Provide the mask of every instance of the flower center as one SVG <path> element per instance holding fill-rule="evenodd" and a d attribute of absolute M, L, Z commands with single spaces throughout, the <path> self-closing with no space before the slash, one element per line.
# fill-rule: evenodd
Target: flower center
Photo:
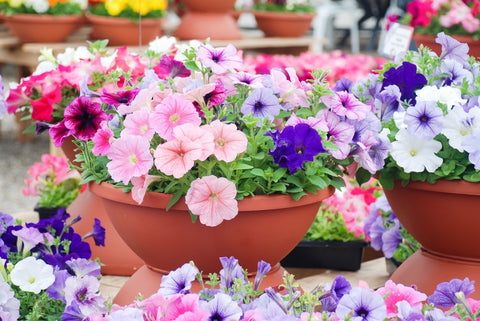
<path fill-rule="evenodd" d="M 173 123 L 177 122 L 180 118 L 178 114 L 175 113 L 173 114 L 169 117 L 169 121 Z"/>
<path fill-rule="evenodd" d="M 222 147 L 226 146 L 225 145 L 225 140 L 222 138 L 218 138 L 216 141 L 216 145 Z"/>
<path fill-rule="evenodd" d="M 140 129 L 141 133 L 145 134 L 148 130 L 148 125 L 144 124 L 146 125 L 141 126 Z"/>
<path fill-rule="evenodd" d="M 77 298 L 79 302 L 81 302 L 85 301 L 86 297 L 86 294 L 87 290 L 85 289 L 82 290 L 77 293 Z"/>
<path fill-rule="evenodd" d="M 35 278 L 34 277 L 30 277 L 28 280 L 29 283 L 31 284 L 35 283 Z"/>
<path fill-rule="evenodd" d="M 134 155 L 130 155 L 128 158 L 129 162 L 132 164 L 136 164 L 138 162 L 138 158 L 137 155 L 133 154 Z"/>
<path fill-rule="evenodd" d="M 412 157 L 416 156 L 417 155 L 417 151 L 413 149 L 411 150 L 409 151 L 411 152 L 409 152 Z"/>
<path fill-rule="evenodd" d="M 218 198 L 218 194 L 216 193 L 212 193 L 211 195 L 210 193 L 209 199 L 210 199 L 214 200 Z"/>

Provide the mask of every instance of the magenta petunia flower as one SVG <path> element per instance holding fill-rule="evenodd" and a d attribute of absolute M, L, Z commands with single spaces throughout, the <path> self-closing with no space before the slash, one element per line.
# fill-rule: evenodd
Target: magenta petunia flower
<path fill-rule="evenodd" d="M 121 105 L 122 104 L 130 104 L 139 92 L 139 88 L 134 88 L 131 90 L 120 90 L 114 93 L 105 91 L 104 89 L 103 93 L 100 98 L 101 101 L 110 105 L 117 107 Z"/>
<path fill-rule="evenodd" d="M 238 201 L 235 199 L 237 191 L 234 183 L 223 177 L 218 178 L 218 177 L 211 175 L 200 178 L 193 181 L 185 197 L 185 201 L 189 209 L 193 214 L 198 215 L 201 223 L 213 227 L 219 225 L 224 220 L 229 220 L 234 218 L 238 213 Z"/>
<path fill-rule="evenodd" d="M 201 124 L 201 119 L 192 103 L 179 94 L 174 94 L 164 99 L 155 109 L 151 116 L 151 122 L 154 129 L 161 137 L 167 140 L 174 139 L 173 134 L 173 128 L 186 123 L 191 123 L 198 126 Z"/>
<path fill-rule="evenodd" d="M 150 152 L 150 143 L 146 138 L 139 136 L 124 136 L 112 143 L 111 147 L 106 156 L 111 160 L 107 165 L 108 170 L 113 180 L 117 181 L 121 181 L 125 184 L 128 184 L 132 177 L 138 177 L 147 174 L 153 164 L 153 158 Z"/>
<path fill-rule="evenodd" d="M 234 160 L 240 154 L 246 151 L 247 146 L 248 142 L 246 135 L 242 131 L 238 130 L 234 124 L 227 124 L 223 123 L 218 120 L 216 120 L 210 124 L 203 126 L 213 134 L 215 144 L 213 153 L 218 160 L 222 160 L 226 162 L 230 162 Z"/>
<path fill-rule="evenodd" d="M 58 147 L 62 146 L 65 140 L 65 138 L 70 137 L 71 133 L 69 129 L 65 127 L 65 124 L 63 120 L 62 121 L 53 126 L 49 128 L 49 134 L 52 139 L 54 146 Z"/>
<path fill-rule="evenodd" d="M 70 130 L 70 134 L 81 140 L 91 140 L 99 128 L 102 121 L 108 120 L 108 116 L 101 108 L 100 104 L 92 101 L 89 97 L 82 96 L 74 99 L 66 108 L 64 112 L 64 124 L 66 128 Z"/>
<path fill-rule="evenodd" d="M 335 113 L 340 116 L 344 116 L 349 119 L 356 120 L 360 120 L 364 119 L 371 110 L 371 107 L 363 103 L 356 98 L 353 94 L 343 91 L 339 92 L 335 92 L 335 96 L 330 95 L 326 95 L 321 97 L 321 101 Z"/>
<path fill-rule="evenodd" d="M 416 290 L 412 287 L 408 287 L 401 284 L 395 284 L 393 281 L 389 280 L 385 283 L 385 286 L 378 289 L 376 293 L 380 294 L 382 297 L 386 297 L 385 302 L 387 309 L 387 317 L 390 318 L 397 316 L 397 303 L 402 301 L 406 301 L 413 307 L 421 308 L 423 306 L 423 302 L 427 299 L 426 295 Z"/>
<path fill-rule="evenodd" d="M 210 46 L 202 45 L 199 48 L 197 52 L 197 56 L 204 66 L 210 67 L 213 73 L 218 74 L 222 74 L 226 73 L 230 69 L 240 69 L 242 66 L 242 58 L 238 55 L 235 47 L 231 43 L 225 47 L 214 48 Z"/>
<path fill-rule="evenodd" d="M 95 134 L 91 140 L 95 143 L 92 149 L 92 153 L 96 156 L 101 155 L 106 155 L 111 146 L 111 144 L 114 140 L 114 135 L 113 131 L 109 128 L 106 121 L 102 122 L 101 127 Z"/>
<path fill-rule="evenodd" d="M 180 178 L 194 166 L 194 162 L 202 156 L 202 146 L 195 142 L 188 140 L 172 140 L 158 146 L 154 153 L 156 168 L 167 175 L 172 175 L 176 178 Z"/>

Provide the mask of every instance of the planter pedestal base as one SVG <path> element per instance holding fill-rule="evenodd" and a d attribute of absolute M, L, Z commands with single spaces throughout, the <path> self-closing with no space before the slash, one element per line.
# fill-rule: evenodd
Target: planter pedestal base
<path fill-rule="evenodd" d="M 132 303 L 140 293 L 145 299 L 157 292 L 160 286 L 162 277 L 170 272 L 151 268 L 146 265 L 144 265 L 135 273 L 132 276 L 122 287 L 115 297 L 113 303 L 121 305 L 127 305 Z M 270 287 L 273 287 L 283 283 L 283 276 L 286 271 L 280 264 L 276 264 L 266 276 L 265 276 L 260 285 L 260 290 Z M 202 289 L 200 283 L 197 281 L 193 281 L 191 291 L 197 293 Z M 249 280 L 253 283 L 255 279 L 255 273 L 249 273 Z M 204 275 L 204 281 L 207 281 L 208 275 Z"/>
<path fill-rule="evenodd" d="M 105 246 L 96 246 L 92 238 L 85 239 L 90 245 L 92 253 L 92 259 L 99 258 L 101 263 L 104 264 L 101 268 L 102 275 L 112 275 L 129 276 L 135 273 L 144 263 L 125 243 L 118 234 L 105 211 L 101 198 L 94 194 L 88 188 L 78 196 L 70 205 L 67 209 L 67 213 L 69 213 L 72 219 L 80 215 L 82 219 L 73 225 L 75 232 L 83 236 L 92 230 L 95 217 L 101 221 L 101 225 L 106 229 Z"/>
<path fill-rule="evenodd" d="M 477 285 L 480 281 L 480 261 L 456 259 L 448 257 L 433 254 L 421 249 L 409 258 L 398 267 L 390 279 L 396 283 L 401 283 L 407 286 L 412 285 L 412 275 L 415 275 L 415 284 L 420 292 L 432 295 L 437 285 L 442 282 L 447 282 L 454 278 L 463 280 L 467 276 L 471 281 L 475 279 Z M 476 291 L 469 296 L 475 299 L 480 299 L 480 292 Z"/>

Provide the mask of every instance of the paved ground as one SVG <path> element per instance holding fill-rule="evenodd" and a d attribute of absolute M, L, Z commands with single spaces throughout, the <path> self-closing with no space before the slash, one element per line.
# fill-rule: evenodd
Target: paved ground
<path fill-rule="evenodd" d="M 39 162 L 42 154 L 49 152 L 49 143 L 48 136 L 44 135 L 37 137 L 32 141 L 23 143 L 17 139 L 17 124 L 13 115 L 6 115 L 0 122 L 1 131 L 0 144 L 0 212 L 11 214 L 27 211 L 31 211 L 37 201 L 37 197 L 24 197 L 21 189 L 25 187 L 24 180 L 27 176 L 27 172 L 30 166 L 35 162 Z M 5 65 L 0 69 L 1 76 L 8 81 L 15 80 L 15 74 L 13 66 Z"/>

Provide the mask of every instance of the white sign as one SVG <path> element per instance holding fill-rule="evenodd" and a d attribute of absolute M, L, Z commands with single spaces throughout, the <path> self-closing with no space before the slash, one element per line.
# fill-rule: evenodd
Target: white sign
<path fill-rule="evenodd" d="M 392 23 L 389 28 L 385 36 L 381 53 L 384 56 L 391 59 L 395 57 L 398 53 L 407 51 L 410 45 L 414 29 L 413 27 L 408 26 L 397 23 Z"/>

